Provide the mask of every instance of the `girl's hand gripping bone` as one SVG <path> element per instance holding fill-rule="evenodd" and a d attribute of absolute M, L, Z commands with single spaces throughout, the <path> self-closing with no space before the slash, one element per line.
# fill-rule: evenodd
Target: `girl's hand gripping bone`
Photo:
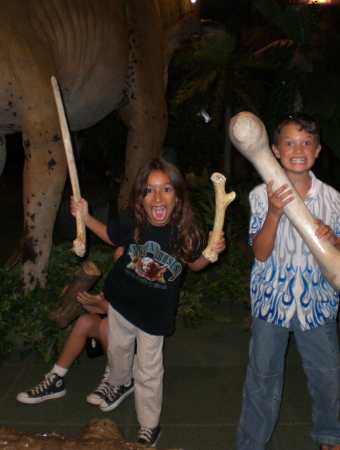
<path fill-rule="evenodd" d="M 235 191 L 228 194 L 225 193 L 225 187 L 226 179 L 223 174 L 218 173 L 214 173 L 211 177 L 214 186 L 215 192 L 215 215 L 213 229 L 208 245 L 203 252 L 204 257 L 211 262 L 216 262 L 218 258 L 218 254 L 213 250 L 214 243 L 220 239 L 224 223 L 225 213 L 227 206 L 234 200 L 236 196 Z"/>

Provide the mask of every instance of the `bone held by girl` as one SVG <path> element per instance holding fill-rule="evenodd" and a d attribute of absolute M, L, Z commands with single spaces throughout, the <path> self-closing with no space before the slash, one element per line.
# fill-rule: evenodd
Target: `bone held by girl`
<path fill-rule="evenodd" d="M 340 253 L 329 240 L 324 242 L 316 237 L 315 233 L 318 227 L 314 222 L 315 218 L 313 217 L 270 149 L 267 132 L 263 123 L 258 117 L 251 113 L 245 111 L 234 116 L 230 121 L 229 130 L 230 139 L 233 144 L 240 152 L 244 156 L 251 162 L 266 184 L 273 180 L 273 189 L 276 190 L 284 184 L 288 185 L 287 190 L 293 189 L 294 200 L 284 207 L 285 214 L 304 240 L 320 267 L 321 273 L 325 278 L 336 290 L 340 290 Z"/>
<path fill-rule="evenodd" d="M 80 200 L 81 197 L 77 172 L 72 146 L 70 135 L 68 127 L 64 108 L 57 80 L 53 75 L 51 81 L 58 114 L 67 161 L 73 196 L 76 201 Z M 76 213 L 76 224 L 77 234 L 76 238 L 73 242 L 73 246 L 72 250 L 77 256 L 82 257 L 85 255 L 86 249 L 86 233 L 83 214 L 81 208 Z"/>
<path fill-rule="evenodd" d="M 218 255 L 213 249 L 214 242 L 221 238 L 221 233 L 223 228 L 225 213 L 227 206 L 233 201 L 236 196 L 235 192 L 225 193 L 225 187 L 226 179 L 223 174 L 215 173 L 211 175 L 211 180 L 213 183 L 215 191 L 215 215 L 212 234 L 210 238 L 209 242 L 206 248 L 204 249 L 203 254 L 206 259 L 211 262 L 216 262 L 218 258 Z"/>

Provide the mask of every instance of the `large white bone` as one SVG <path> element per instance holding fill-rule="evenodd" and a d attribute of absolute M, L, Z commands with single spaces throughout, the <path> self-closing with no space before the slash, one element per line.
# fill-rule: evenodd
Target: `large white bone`
<path fill-rule="evenodd" d="M 211 177 L 214 186 L 215 192 L 215 215 L 212 234 L 209 241 L 208 245 L 203 252 L 204 257 L 210 262 L 214 262 L 218 260 L 218 255 L 213 249 L 214 243 L 221 237 L 221 233 L 223 228 L 225 213 L 227 206 L 233 201 L 236 196 L 235 191 L 228 194 L 225 193 L 225 187 L 226 179 L 223 174 L 218 173 L 214 173 Z"/>
<path fill-rule="evenodd" d="M 71 140 L 67 123 L 58 83 L 56 79 L 53 75 L 51 81 L 59 118 L 64 145 L 72 188 L 73 196 L 76 201 L 80 200 L 81 197 L 77 172 L 72 146 Z M 80 207 L 76 214 L 76 220 L 77 236 L 73 243 L 72 251 L 78 256 L 83 257 L 86 250 L 86 233 L 83 214 Z"/>
<path fill-rule="evenodd" d="M 231 119 L 229 127 L 229 132 L 230 138 L 234 146 L 253 164 L 265 183 L 274 180 L 273 188 L 274 190 L 287 183 L 289 189 L 293 189 L 294 200 L 284 207 L 285 214 L 293 225 L 297 230 L 309 248 L 320 267 L 321 272 L 326 279 L 336 290 L 340 290 L 340 252 L 328 241 L 324 242 L 316 237 L 315 233 L 318 227 L 314 222 L 314 218 L 306 206 L 275 157 L 270 148 L 267 133 L 263 123 L 258 117 L 249 112 L 241 112 Z"/>

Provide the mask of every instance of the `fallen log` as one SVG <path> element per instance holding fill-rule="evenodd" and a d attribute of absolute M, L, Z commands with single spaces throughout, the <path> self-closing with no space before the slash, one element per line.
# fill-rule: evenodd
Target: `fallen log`
<path fill-rule="evenodd" d="M 51 321 L 55 322 L 58 328 L 62 329 L 69 325 L 74 320 L 81 315 L 85 313 L 85 311 L 81 304 L 77 301 L 76 297 L 79 292 L 87 291 L 92 288 L 101 275 L 101 271 L 97 267 L 92 261 L 86 260 L 76 271 L 73 279 L 64 291 L 60 300 L 58 301 L 56 309 L 49 312 L 48 317 Z"/>
<path fill-rule="evenodd" d="M 96 418 L 88 422 L 80 432 L 74 438 L 66 438 L 55 433 L 49 434 L 44 434 L 26 433 L 4 427 L 0 427 L 0 449 L 13 450 L 25 449 L 44 450 L 66 450 L 70 449 L 75 450 L 104 450 L 108 449 L 113 450 L 142 450 L 148 448 L 152 448 L 144 445 L 128 443 L 123 435 L 115 423 L 108 419 L 102 419 Z"/>

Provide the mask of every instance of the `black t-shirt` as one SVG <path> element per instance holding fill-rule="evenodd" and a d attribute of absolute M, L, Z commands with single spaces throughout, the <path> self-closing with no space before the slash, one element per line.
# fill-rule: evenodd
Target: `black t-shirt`
<path fill-rule="evenodd" d="M 139 242 L 140 252 L 138 258 L 133 238 L 136 222 L 131 210 L 126 208 L 122 214 L 108 224 L 107 231 L 108 236 L 115 245 L 124 246 L 124 252 L 108 275 L 104 289 L 105 297 L 115 309 L 130 322 L 145 332 L 155 335 L 165 335 L 172 332 L 174 324 L 174 315 L 176 306 L 178 290 L 185 265 L 171 256 L 174 244 L 171 240 L 171 226 L 155 226 L 148 223 L 140 233 Z"/>

